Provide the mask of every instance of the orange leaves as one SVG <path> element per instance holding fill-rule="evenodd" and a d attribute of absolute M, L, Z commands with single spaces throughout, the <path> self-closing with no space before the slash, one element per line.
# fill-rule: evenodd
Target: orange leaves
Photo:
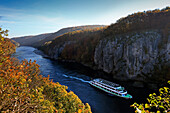
<path fill-rule="evenodd" d="M 61 113 L 69 112 L 73 113 L 76 112 L 80 112 L 80 108 L 82 111 L 86 109 L 85 107 L 81 108 L 77 105 L 81 105 L 84 106 L 84 105 L 78 97 L 73 92 L 69 92 L 69 93 L 66 91 L 67 87 L 59 84 L 60 83 L 54 83 L 51 79 L 50 81 L 50 76 L 46 77 L 39 75 L 40 71 L 39 69 L 39 65 L 37 65 L 35 60 L 34 62 L 25 60 L 21 62 L 20 64 L 18 60 L 14 58 L 10 58 L 8 55 L 14 52 L 14 48 L 16 48 L 9 44 L 11 44 L 10 40 L 2 38 L 0 34 L 0 66 L 0 111 L 5 112 L 53 112 L 55 111 Z M 1 44 L 2 40 L 4 45 Z"/>
<path fill-rule="evenodd" d="M 78 113 L 82 113 L 82 110 L 80 109 L 79 108 Z"/>
<path fill-rule="evenodd" d="M 33 80 L 29 79 L 28 82 L 31 82 Z"/>

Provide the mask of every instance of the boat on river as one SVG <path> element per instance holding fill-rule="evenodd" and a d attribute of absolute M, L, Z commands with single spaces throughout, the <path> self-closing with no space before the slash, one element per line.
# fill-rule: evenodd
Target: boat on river
<path fill-rule="evenodd" d="M 125 87 L 120 86 L 120 85 L 106 80 L 100 78 L 94 79 L 88 83 L 91 83 L 89 84 L 99 89 L 108 93 L 109 94 L 114 95 L 120 97 L 127 98 L 125 99 L 130 99 L 133 97 L 131 95 L 127 93 L 127 91 L 123 88 Z"/>

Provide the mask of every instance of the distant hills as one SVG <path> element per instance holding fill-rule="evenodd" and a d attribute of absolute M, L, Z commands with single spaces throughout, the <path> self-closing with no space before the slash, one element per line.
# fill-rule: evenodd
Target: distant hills
<path fill-rule="evenodd" d="M 22 46 L 32 46 L 33 43 L 36 43 L 42 40 L 51 35 L 51 33 L 46 33 L 48 34 L 42 34 L 33 36 L 29 36 L 17 37 L 11 39 L 15 41 L 17 42 Z"/>
<path fill-rule="evenodd" d="M 22 46 L 30 46 L 37 47 L 41 46 L 46 42 L 51 41 L 57 37 L 66 33 L 80 30 L 91 30 L 97 28 L 103 27 L 106 25 L 88 25 L 84 26 L 81 26 L 71 27 L 60 29 L 59 31 L 52 33 L 48 33 L 37 35 L 31 36 L 15 37 L 11 39 L 17 42 Z"/>
<path fill-rule="evenodd" d="M 45 54 L 46 54 L 52 59 L 73 62 L 77 62 L 92 68 L 96 70 L 102 70 L 112 76 L 110 78 L 115 78 L 121 80 L 133 80 L 143 82 L 148 84 L 148 87 L 156 87 L 151 83 L 159 83 L 170 79 L 169 73 L 170 67 L 170 57 L 169 52 L 170 48 L 170 6 L 160 10 L 159 9 L 135 13 L 127 16 L 120 19 L 115 23 L 103 28 L 99 29 L 87 30 L 72 32 L 67 33 L 59 36 L 49 43 L 47 43 L 39 49 L 43 50 Z"/>
<path fill-rule="evenodd" d="M 110 78 L 114 78 L 120 80 L 132 80 L 148 84 L 148 87 L 157 87 L 158 83 L 166 81 L 170 79 L 169 73 L 170 67 L 170 54 L 169 56 L 170 48 L 170 7 L 167 7 L 160 10 L 158 9 L 135 13 L 119 19 L 117 22 L 108 26 L 93 25 L 91 26 L 82 26 L 66 28 L 60 30 L 54 33 L 52 33 L 41 35 L 16 38 L 12 39 L 14 40 L 22 45 L 27 45 L 37 47 L 50 57 L 52 59 L 80 63 L 96 70 L 101 70 L 109 74 Z"/>

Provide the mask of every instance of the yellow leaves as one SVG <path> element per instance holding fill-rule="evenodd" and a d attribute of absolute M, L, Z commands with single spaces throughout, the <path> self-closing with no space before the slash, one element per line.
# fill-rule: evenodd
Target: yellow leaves
<path fill-rule="evenodd" d="M 165 94 L 166 93 L 168 93 L 169 88 L 168 87 L 164 87 Z"/>
<path fill-rule="evenodd" d="M 82 113 L 82 110 L 80 109 L 79 108 L 78 113 Z"/>
<path fill-rule="evenodd" d="M 20 65 L 20 69 L 24 68 L 24 66 L 22 65 Z"/>
<path fill-rule="evenodd" d="M 26 79 L 22 79 L 22 82 L 26 82 Z"/>
<path fill-rule="evenodd" d="M 170 84 L 170 80 L 169 79 L 168 84 Z"/>
<path fill-rule="evenodd" d="M 155 110 L 157 110 L 157 113 L 166 112 L 167 112 L 170 107 L 169 103 L 170 99 L 170 89 L 167 87 L 162 87 L 164 88 L 160 88 L 159 91 L 160 94 L 158 95 L 155 94 L 157 93 L 150 94 L 148 100 L 147 98 L 148 102 L 149 103 L 143 104 L 145 105 L 141 104 L 134 103 L 131 107 L 135 107 L 136 111 L 138 108 L 138 110 L 142 110 L 140 111 L 145 113 L 146 112 L 150 113 L 148 112 L 153 112 L 152 109 L 153 108 Z"/>
<path fill-rule="evenodd" d="M 89 107 L 81 107 L 81 108 L 77 105 L 80 105 L 85 106 L 78 97 L 78 96 L 73 93 L 72 91 L 68 93 L 65 89 L 69 88 L 58 83 L 55 83 L 51 80 L 49 80 L 50 76 L 46 77 L 39 75 L 39 67 L 40 66 L 35 63 L 36 61 L 33 62 L 25 60 L 21 63 L 15 61 L 17 60 L 6 56 L 1 57 L 3 56 L 2 55 L 0 51 L 0 97 L 1 95 L 0 103 L 4 103 L 4 105 L 0 105 L 0 112 L 2 107 L 4 111 L 13 112 L 44 112 L 53 112 L 54 110 L 59 112 L 60 113 L 70 112 L 74 113 L 78 111 L 78 113 L 84 112 L 85 110 L 89 111 Z M 12 53 L 12 52 L 5 53 L 9 50 L 13 50 L 14 47 L 7 44 L 10 44 L 10 42 L 8 39 L 7 42 L 9 42 L 3 45 L 5 45 L 3 50 L 2 51 L 2 46 L 0 44 L 0 48 L 5 56 L 6 55 Z M 26 111 L 18 111 L 15 109 L 19 107 L 22 107 L 19 109 L 23 109 Z M 33 107 L 30 109 L 26 109 L 30 106 Z M 9 108 L 7 107 L 11 108 L 13 109 L 7 109 Z M 17 104 L 14 103 L 17 101 Z M 4 41 L 6 41 L 6 40 L 5 38 Z M 8 45 L 9 47 L 6 46 Z"/>
<path fill-rule="evenodd" d="M 145 108 L 149 108 L 150 107 L 149 104 L 145 104 Z"/>
<path fill-rule="evenodd" d="M 162 113 L 159 111 L 155 112 L 158 113 Z"/>
<path fill-rule="evenodd" d="M 23 85 L 23 83 L 24 82 L 20 81 L 20 84 Z"/>
<path fill-rule="evenodd" d="M 29 78 L 28 82 L 32 82 L 31 78 L 30 80 Z"/>

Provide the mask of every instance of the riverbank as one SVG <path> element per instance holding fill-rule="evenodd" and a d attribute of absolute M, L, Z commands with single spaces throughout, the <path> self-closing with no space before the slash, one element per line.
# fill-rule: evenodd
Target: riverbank
<path fill-rule="evenodd" d="M 130 86 L 130 87 L 139 88 L 151 88 L 149 89 L 157 91 L 160 88 L 158 87 L 162 87 L 162 85 L 158 86 L 160 85 L 151 82 L 150 84 L 148 81 L 144 82 L 139 80 L 133 79 L 128 79 L 122 78 L 124 79 L 118 78 L 114 78 L 112 74 L 109 74 L 103 71 L 104 70 L 99 70 L 95 68 L 94 68 L 91 66 L 81 63 L 80 63 L 73 61 L 68 60 L 56 59 L 58 60 L 54 59 L 53 59 L 49 56 L 43 53 L 43 51 L 36 49 L 35 48 L 34 53 L 35 53 L 42 56 L 42 57 L 47 58 L 51 60 L 53 60 L 59 63 L 68 65 L 68 66 L 72 67 L 72 65 L 77 65 L 77 67 L 87 68 L 85 69 L 90 70 L 94 73 L 93 75 L 91 74 L 87 75 L 93 78 L 102 78 L 113 82 L 117 81 L 122 82 L 128 82 Z"/>
<path fill-rule="evenodd" d="M 100 73 L 97 71 L 93 70 L 90 68 L 77 63 L 67 62 L 58 61 L 49 59 L 50 58 L 45 58 L 40 55 L 39 55 L 34 52 L 36 49 L 32 47 L 22 46 L 20 47 L 19 47 L 13 57 L 17 57 L 20 61 L 25 59 L 29 60 L 32 59 L 32 61 L 36 60 L 36 64 L 40 65 L 41 74 L 45 76 L 46 76 L 50 75 L 50 79 L 53 79 L 53 82 L 58 82 L 63 85 L 65 85 L 68 87 L 69 91 L 73 91 L 83 102 L 84 103 L 89 103 L 91 107 L 93 113 L 103 113 L 107 112 L 116 113 L 123 113 L 127 112 L 129 113 L 134 112 L 134 109 L 129 106 L 135 102 L 140 103 L 144 103 L 148 100 L 146 99 L 149 95 L 149 94 L 154 92 L 156 92 L 147 88 L 148 87 L 142 88 L 136 88 L 131 86 L 132 82 L 130 81 L 122 81 L 116 80 L 112 78 L 114 83 L 120 84 L 122 86 L 128 91 L 128 93 L 132 95 L 133 97 L 132 99 L 128 100 L 114 96 L 111 96 L 104 92 L 95 88 L 91 87 L 86 81 L 89 81 L 94 78 L 98 78 L 106 73 Z M 103 78 L 110 81 L 112 79 L 108 78 Z"/>

